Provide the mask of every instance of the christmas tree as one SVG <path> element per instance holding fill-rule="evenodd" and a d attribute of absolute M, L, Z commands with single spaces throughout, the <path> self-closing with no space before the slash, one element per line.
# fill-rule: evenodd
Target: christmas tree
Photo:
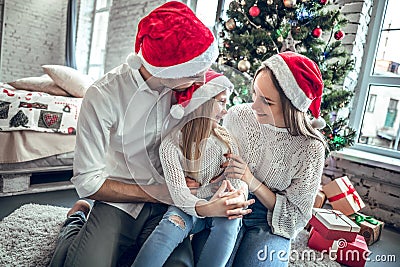
<path fill-rule="evenodd" d="M 353 62 L 350 58 L 347 51 L 341 46 L 341 39 L 345 36 L 342 28 L 347 22 L 338 9 L 331 5 L 328 0 L 234 0 L 229 5 L 226 20 L 220 19 L 221 24 L 219 36 L 222 40 L 220 47 L 219 65 L 226 65 L 234 68 L 244 73 L 246 77 L 252 77 L 262 61 L 277 53 L 290 50 L 304 55 L 315 61 L 319 65 L 323 78 L 325 87 L 321 108 L 321 115 L 328 124 L 322 131 L 328 142 L 330 151 L 340 150 L 354 143 L 355 131 L 347 126 L 348 118 L 336 116 L 338 109 L 348 106 L 353 93 L 343 88 L 343 81 L 346 75 L 353 67 Z M 247 85 L 242 81 L 231 97 L 232 104 L 252 101 Z"/>

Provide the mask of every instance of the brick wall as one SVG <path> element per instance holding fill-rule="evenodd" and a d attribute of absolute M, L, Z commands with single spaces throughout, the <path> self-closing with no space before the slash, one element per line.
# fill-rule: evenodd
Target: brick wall
<path fill-rule="evenodd" d="M 4 18 L 3 37 L 1 51 L 1 73 L 0 77 L 2 81 L 8 81 L 29 76 L 38 76 L 44 74 L 40 66 L 44 64 L 64 64 L 65 58 L 65 37 L 67 5 L 67 1 L 53 0 L 5 0 L 4 11 Z"/>
<path fill-rule="evenodd" d="M 134 48 L 134 44 L 137 26 L 139 20 L 153 9 L 167 1 L 163 0 L 153 0 L 149 1 L 143 0 L 120 0 L 115 2 L 114 0 L 110 12 L 108 31 L 108 38 L 106 47 L 105 72 L 106 72 L 119 65 L 124 62 L 129 53 L 133 52 Z"/>

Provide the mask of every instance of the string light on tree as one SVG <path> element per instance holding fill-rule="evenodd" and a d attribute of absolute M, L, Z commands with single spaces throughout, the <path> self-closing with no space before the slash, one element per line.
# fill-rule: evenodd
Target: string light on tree
<path fill-rule="evenodd" d="M 267 0 L 267 5 L 272 5 L 273 4 L 273 0 Z"/>

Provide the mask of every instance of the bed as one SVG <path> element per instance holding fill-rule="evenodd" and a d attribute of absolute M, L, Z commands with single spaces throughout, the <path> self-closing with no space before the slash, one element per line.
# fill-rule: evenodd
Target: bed
<path fill-rule="evenodd" d="M 80 88 L 76 81 L 71 79 L 71 75 L 65 76 L 57 82 L 64 83 L 68 80 L 67 86 L 75 83 L 73 89 L 75 94 L 80 90 L 77 97 L 70 94 L 71 90 L 68 91 L 54 83 L 57 77 L 51 77 L 54 86 L 63 90 L 61 94 L 53 95 L 54 90 L 48 93 L 39 86 L 18 88 L 6 83 L 0 83 L 0 197 L 20 194 L 69 189 L 73 187 L 68 178 L 60 181 L 56 179 L 46 183 L 33 183 L 32 178 L 41 174 L 46 175 L 50 174 L 54 177 L 62 176 L 58 173 L 67 173 L 72 176 L 73 157 L 76 137 L 76 126 L 81 104 L 83 99 L 82 87 L 85 91 L 89 84 L 87 83 Z M 48 80 L 49 76 L 40 78 Z M 39 85 L 44 86 L 43 80 Z"/>

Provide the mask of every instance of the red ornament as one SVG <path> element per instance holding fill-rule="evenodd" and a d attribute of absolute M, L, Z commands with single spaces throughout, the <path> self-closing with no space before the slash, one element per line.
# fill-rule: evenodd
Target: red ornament
<path fill-rule="evenodd" d="M 252 6 L 249 10 L 249 14 L 253 17 L 257 17 L 260 13 L 260 10 L 257 5 Z"/>
<path fill-rule="evenodd" d="M 327 4 L 329 0 L 320 0 L 320 4 L 322 5 L 326 5 Z"/>
<path fill-rule="evenodd" d="M 76 132 L 75 128 L 71 127 L 68 127 L 68 134 L 73 135 L 77 134 L 76 133 Z"/>
<path fill-rule="evenodd" d="M 334 33 L 334 37 L 336 40 L 340 40 L 343 39 L 343 38 L 345 34 L 342 30 L 339 30 Z"/>
<path fill-rule="evenodd" d="M 313 37 L 318 38 L 322 35 L 322 30 L 318 25 L 314 30 L 313 28 L 312 35 Z"/>

